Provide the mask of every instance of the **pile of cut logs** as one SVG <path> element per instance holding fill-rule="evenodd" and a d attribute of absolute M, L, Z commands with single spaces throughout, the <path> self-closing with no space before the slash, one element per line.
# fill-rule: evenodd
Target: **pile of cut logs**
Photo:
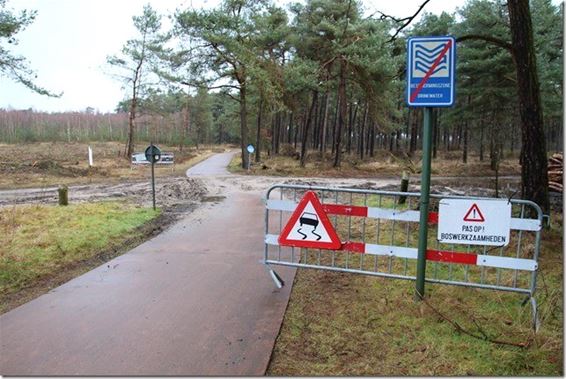
<path fill-rule="evenodd" d="M 555 153 L 549 158 L 548 165 L 549 190 L 558 192 L 563 193 L 563 153 Z"/>

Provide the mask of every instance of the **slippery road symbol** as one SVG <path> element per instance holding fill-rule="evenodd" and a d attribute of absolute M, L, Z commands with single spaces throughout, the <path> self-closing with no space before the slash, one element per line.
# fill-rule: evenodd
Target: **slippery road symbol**
<path fill-rule="evenodd" d="M 307 191 L 298 204 L 278 237 L 278 243 L 282 246 L 286 246 L 306 248 L 334 250 L 340 249 L 342 244 L 319 199 L 314 191 Z"/>
<path fill-rule="evenodd" d="M 303 224 L 313 226 L 313 231 L 312 229 L 311 234 L 315 235 L 317 237 L 316 241 L 320 240 L 322 236 L 316 233 L 315 232 L 316 228 L 319 224 L 319 221 L 317 215 L 313 213 L 308 212 L 304 212 L 299 219 L 300 225 L 299 229 L 296 231 L 304 237 L 301 239 L 305 240 L 307 238 L 307 234 L 306 234 L 302 232 L 303 226 Z"/>

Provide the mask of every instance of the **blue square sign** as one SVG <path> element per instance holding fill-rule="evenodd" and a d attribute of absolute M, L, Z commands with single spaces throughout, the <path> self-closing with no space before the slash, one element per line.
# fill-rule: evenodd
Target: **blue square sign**
<path fill-rule="evenodd" d="M 407 102 L 410 107 L 449 107 L 454 105 L 455 99 L 455 60 L 456 40 L 450 36 L 442 36 L 440 37 L 417 37 L 409 38 L 407 42 Z"/>

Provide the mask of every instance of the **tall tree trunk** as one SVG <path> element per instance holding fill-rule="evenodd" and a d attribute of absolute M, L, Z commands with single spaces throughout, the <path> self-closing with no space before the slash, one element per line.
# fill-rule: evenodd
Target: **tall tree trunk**
<path fill-rule="evenodd" d="M 293 122 L 293 113 L 291 112 L 289 116 L 289 121 L 287 133 L 287 143 L 290 144 L 291 144 L 292 140 Z"/>
<path fill-rule="evenodd" d="M 134 147 L 134 142 L 135 122 L 137 106 L 137 99 L 135 95 L 134 96 L 131 101 L 129 116 L 129 122 L 128 137 L 125 155 L 127 159 L 130 159 L 133 153 Z M 135 93 L 135 89 L 134 92 Z"/>
<path fill-rule="evenodd" d="M 480 162 L 483 162 L 484 158 L 484 125 L 483 118 L 480 118 L 480 139 L 479 158 Z"/>
<path fill-rule="evenodd" d="M 364 115 L 361 124 L 360 130 L 359 147 L 360 159 L 364 159 L 364 141 L 365 137 L 364 132 L 365 134 L 365 128 L 367 121 L 369 110 L 369 105 L 366 104 L 365 110 L 364 111 Z"/>
<path fill-rule="evenodd" d="M 348 154 L 351 154 L 352 141 L 357 112 L 358 106 L 357 104 L 353 105 L 350 105 L 349 110 L 349 115 L 348 122 L 349 120 L 348 131 L 348 137 L 347 148 Z"/>
<path fill-rule="evenodd" d="M 315 149 L 318 147 L 316 146 L 319 130 L 319 106 L 318 95 L 317 97 L 317 101 L 315 102 L 315 106 L 313 110 L 313 115 L 314 121 L 313 119 L 312 123 L 314 126 L 312 142 L 312 148 Z"/>
<path fill-rule="evenodd" d="M 184 108 L 183 117 L 183 121 L 181 124 L 181 133 L 179 144 L 179 148 L 180 152 L 182 152 L 184 147 L 185 139 L 190 127 L 190 94 L 187 90 L 187 94 Z"/>
<path fill-rule="evenodd" d="M 463 127 L 463 149 L 462 162 L 466 164 L 468 160 L 468 127 L 469 129 L 468 121 L 466 120 Z"/>
<path fill-rule="evenodd" d="M 271 151 L 272 155 L 276 155 L 276 143 L 278 132 L 277 134 L 275 119 L 275 115 L 274 117 L 272 110 L 271 113 Z"/>
<path fill-rule="evenodd" d="M 313 111 L 315 108 L 318 96 L 318 92 L 313 90 L 313 98 L 303 130 L 303 135 L 301 149 L 300 164 L 301 168 L 305 166 L 306 154 L 307 143 L 309 131 L 313 114 Z"/>
<path fill-rule="evenodd" d="M 340 77 L 338 89 L 338 93 L 340 101 L 340 107 L 339 115 L 338 130 L 336 134 L 335 153 L 333 167 L 339 167 L 341 162 L 341 143 L 342 131 L 344 127 L 345 122 L 347 113 L 346 92 L 346 64 L 344 60 L 342 60 L 340 70 Z"/>
<path fill-rule="evenodd" d="M 300 113 L 297 122 L 295 123 L 294 132 L 293 143 L 295 151 L 297 148 L 297 144 L 299 129 L 300 131 L 301 120 L 304 119 L 304 113 L 302 116 Z"/>
<path fill-rule="evenodd" d="M 323 96 L 322 101 L 317 101 L 314 113 L 315 115 L 313 132 L 312 147 L 313 149 L 318 150 L 320 145 L 320 136 L 322 132 L 321 121 L 322 119 L 323 105 L 322 105 L 324 97 Z"/>
<path fill-rule="evenodd" d="M 534 48 L 532 24 L 529 6 L 529 0 L 508 0 L 509 17 L 512 41 L 516 66 L 520 115 L 522 127 L 522 147 L 521 151 L 522 161 L 522 197 L 533 201 L 541 207 L 544 213 L 548 213 L 550 208 L 548 190 L 547 156 L 546 143 L 544 139 L 543 114 L 540 98 L 540 91 L 537 70 L 536 54 Z"/>
<path fill-rule="evenodd" d="M 330 98 L 329 93 L 326 93 L 324 103 L 324 110 L 322 120 L 322 132 L 320 150 L 323 154 L 323 157 L 326 150 L 327 128 L 328 121 L 328 117 L 329 99 Z"/>
<path fill-rule="evenodd" d="M 369 155 L 373 158 L 374 157 L 375 147 L 375 132 L 376 126 L 374 122 L 371 122 L 370 133 Z"/>
<path fill-rule="evenodd" d="M 276 138 L 275 139 L 275 154 L 278 155 L 279 153 L 280 142 L 281 132 L 281 112 L 276 112 L 275 117 L 275 128 L 276 132 L 275 134 Z"/>
<path fill-rule="evenodd" d="M 248 165 L 248 154 L 246 149 L 246 145 L 248 141 L 247 115 L 246 90 L 246 83 L 240 83 L 240 140 L 241 150 L 242 168 L 247 169 Z"/>
<path fill-rule="evenodd" d="M 261 158 L 261 128 L 262 124 L 263 106 L 263 97 L 264 96 L 260 95 L 260 99 L 258 107 L 256 138 L 255 161 L 256 162 L 260 162 Z"/>
<path fill-rule="evenodd" d="M 490 168 L 491 170 L 495 170 L 495 162 L 496 157 L 495 148 L 495 130 L 493 130 L 497 127 L 495 127 L 491 129 L 490 134 L 490 147 L 489 145 L 490 150 L 489 154 L 490 162 Z"/>
<path fill-rule="evenodd" d="M 337 90 L 336 100 L 336 104 L 335 108 L 333 124 L 332 135 L 332 146 L 331 153 L 333 154 L 335 153 L 336 141 L 337 125 L 339 121 L 339 117 L 340 97 L 338 92 Z"/>

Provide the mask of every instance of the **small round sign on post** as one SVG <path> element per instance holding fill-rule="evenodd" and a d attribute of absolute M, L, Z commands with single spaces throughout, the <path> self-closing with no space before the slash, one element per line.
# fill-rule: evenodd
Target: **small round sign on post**
<path fill-rule="evenodd" d="M 251 162 L 250 155 L 254 153 L 255 151 L 254 145 L 250 144 L 247 146 L 248 156 L 248 171 L 249 171 L 251 166 Z"/>
<path fill-rule="evenodd" d="M 146 148 L 145 153 L 146 160 L 151 163 L 152 190 L 153 209 L 156 210 L 155 193 L 155 183 L 154 166 L 161 158 L 161 152 L 159 148 L 152 143 Z"/>

